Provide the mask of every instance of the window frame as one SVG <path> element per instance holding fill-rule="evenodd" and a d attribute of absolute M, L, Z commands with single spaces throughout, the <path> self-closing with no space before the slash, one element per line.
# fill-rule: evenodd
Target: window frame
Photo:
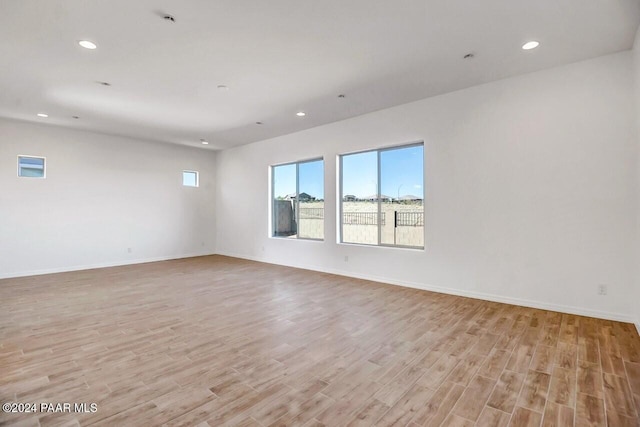
<path fill-rule="evenodd" d="M 382 231 L 381 222 L 382 218 L 381 199 L 381 153 L 383 152 L 420 146 L 423 146 L 423 180 L 422 185 L 425 189 L 424 160 L 424 140 L 420 140 L 398 145 L 382 146 L 384 147 L 342 153 L 337 155 L 338 171 L 338 198 L 337 221 L 338 225 L 337 230 L 337 244 L 386 248 L 405 249 L 422 251 L 426 251 L 426 221 L 423 227 L 423 246 L 413 246 L 382 243 Z M 343 201 L 344 196 L 343 191 L 343 157 L 358 154 L 369 153 L 376 152 L 377 164 L 377 226 L 378 244 L 347 242 L 343 241 Z M 426 197 L 423 196 L 423 217 L 425 214 L 425 203 Z"/>
<path fill-rule="evenodd" d="M 17 157 L 17 177 L 20 178 L 46 179 L 47 160 L 45 156 L 40 156 L 30 155 L 19 154 Z M 20 174 L 21 170 L 20 161 L 21 158 L 26 158 L 39 159 L 43 160 L 43 176 L 26 176 Z"/>
<path fill-rule="evenodd" d="M 270 219 L 269 238 L 288 240 L 303 240 L 319 242 L 325 241 L 326 215 L 323 215 L 323 238 L 300 237 L 298 228 L 294 239 L 290 236 L 276 236 L 274 235 L 276 227 L 275 220 L 276 222 L 274 199 L 275 201 L 275 168 L 283 166 L 294 165 L 296 166 L 296 172 L 295 176 L 296 180 L 296 210 L 295 208 L 296 215 L 295 220 L 299 228 L 300 213 L 299 202 L 299 168 L 301 164 L 322 161 L 323 181 L 323 190 L 322 199 L 325 200 L 324 182 L 325 176 L 325 164 L 324 157 L 320 156 L 303 160 L 274 164 L 269 166 L 270 174 L 270 195 L 269 199 L 270 211 Z"/>
<path fill-rule="evenodd" d="M 183 170 L 182 173 L 182 187 L 198 188 L 200 183 L 199 180 L 199 171 L 193 170 Z M 184 183 L 185 173 L 194 173 L 195 175 L 195 185 L 187 185 Z"/>

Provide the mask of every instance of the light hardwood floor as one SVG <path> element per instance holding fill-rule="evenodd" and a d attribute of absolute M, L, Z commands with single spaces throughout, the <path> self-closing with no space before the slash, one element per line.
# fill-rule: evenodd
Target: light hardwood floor
<path fill-rule="evenodd" d="M 38 425 L 171 426 L 283 426 L 287 425 L 330 426 L 402 425 L 407 426 L 584 426 L 591 425 L 638 426 L 640 406 L 640 339 L 632 325 L 439 294 L 331 275 L 217 256 L 5 280 L 0 281 L 0 402 L 96 402 L 97 413 L 42 413 L 27 415 L 0 413 L 0 424 Z"/>

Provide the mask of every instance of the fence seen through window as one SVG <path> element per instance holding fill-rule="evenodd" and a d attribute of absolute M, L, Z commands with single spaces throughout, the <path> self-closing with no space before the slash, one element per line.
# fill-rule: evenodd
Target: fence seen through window
<path fill-rule="evenodd" d="M 272 166 L 272 237 L 300 238 L 320 240 L 324 239 L 324 163 L 322 159 Z"/>
<path fill-rule="evenodd" d="M 423 143 L 345 155 L 340 157 L 340 168 L 341 242 L 346 243 L 411 247 L 420 248 L 424 247 L 424 193 L 423 186 L 424 174 L 423 170 L 424 156 Z"/>

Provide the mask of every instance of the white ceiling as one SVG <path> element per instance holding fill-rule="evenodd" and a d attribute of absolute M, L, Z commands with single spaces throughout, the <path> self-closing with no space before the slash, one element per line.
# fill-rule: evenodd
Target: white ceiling
<path fill-rule="evenodd" d="M 477 84 L 631 48 L 640 19 L 640 2 L 633 0 L 321 0 L 218 1 L 210 0 L 0 0 L 0 116 L 201 147 L 200 138 L 210 140 L 209 148 L 226 148 L 296 131 Z M 540 48 L 524 52 L 520 46 L 530 39 L 541 41 Z M 77 40 L 93 40 L 99 48 L 92 51 L 78 47 Z M 175 24 L 161 18 L 166 12 L 175 16 Z M 37 112 L 48 112 L 49 118 L 37 118 Z M 474 59 L 461 59 L 468 52 L 475 53 Z M 294 114 L 301 110 L 308 112 L 303 119 Z M 111 87 L 100 86 L 97 81 L 111 82 Z M 229 91 L 218 90 L 217 85 L 228 85 Z"/>

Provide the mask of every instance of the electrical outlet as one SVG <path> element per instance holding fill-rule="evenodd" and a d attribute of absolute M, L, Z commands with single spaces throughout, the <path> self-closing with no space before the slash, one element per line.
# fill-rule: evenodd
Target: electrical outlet
<path fill-rule="evenodd" d="M 344 256 L 344 262 L 348 262 L 349 261 L 349 257 L 348 256 Z"/>
<path fill-rule="evenodd" d="M 607 295 L 608 288 L 607 285 L 603 284 L 599 284 L 601 285 L 598 285 L 598 295 Z"/>
<path fill-rule="evenodd" d="M 132 253 L 132 249 L 130 246 L 128 249 L 127 247 L 127 252 L 130 253 Z"/>

